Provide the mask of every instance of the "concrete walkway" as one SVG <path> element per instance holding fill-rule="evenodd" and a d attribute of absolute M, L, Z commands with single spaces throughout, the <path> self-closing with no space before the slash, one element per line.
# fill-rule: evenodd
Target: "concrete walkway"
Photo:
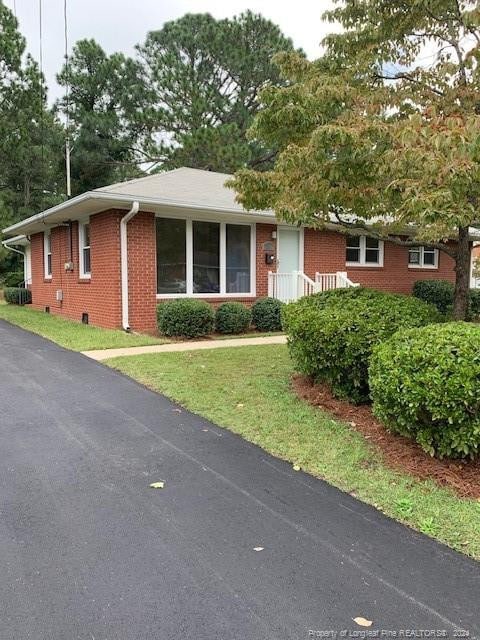
<path fill-rule="evenodd" d="M 160 353 L 179 352 L 204 349 L 210 349 L 275 344 L 286 344 L 286 336 L 282 335 L 271 336 L 246 338 L 233 338 L 229 339 L 176 342 L 160 345 L 156 345 L 98 350 L 83 351 L 83 355 L 98 361 L 102 361 L 111 358 L 123 356 L 131 356 L 155 353 Z"/>

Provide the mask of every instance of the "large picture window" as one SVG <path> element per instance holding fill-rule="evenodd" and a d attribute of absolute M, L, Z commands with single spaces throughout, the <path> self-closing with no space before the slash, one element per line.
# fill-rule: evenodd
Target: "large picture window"
<path fill-rule="evenodd" d="M 373 238 L 365 236 L 347 236 L 346 241 L 346 264 L 352 266 L 369 266 L 376 267 L 383 266 L 383 241 Z"/>
<path fill-rule="evenodd" d="M 161 218 L 156 219 L 157 253 L 157 294 L 161 296 L 190 295 L 212 297 L 218 295 L 253 295 L 252 284 L 254 280 L 252 272 L 252 257 L 253 229 L 251 224 L 230 224 L 214 222 Z"/>

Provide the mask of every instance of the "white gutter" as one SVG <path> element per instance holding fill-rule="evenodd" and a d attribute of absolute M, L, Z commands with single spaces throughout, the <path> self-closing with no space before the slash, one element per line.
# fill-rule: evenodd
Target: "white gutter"
<path fill-rule="evenodd" d="M 2 241 L 2 244 L 6 249 L 21 255 L 25 258 L 25 252 L 18 249 L 17 249 L 9 244 L 8 245 L 8 241 Z"/>
<path fill-rule="evenodd" d="M 128 245 L 127 224 L 139 211 L 139 201 L 133 201 L 130 211 L 121 218 L 120 225 L 120 240 L 121 262 L 121 291 L 122 313 L 122 326 L 124 330 L 128 332 L 130 331 L 129 320 L 129 298 L 128 275 Z"/>

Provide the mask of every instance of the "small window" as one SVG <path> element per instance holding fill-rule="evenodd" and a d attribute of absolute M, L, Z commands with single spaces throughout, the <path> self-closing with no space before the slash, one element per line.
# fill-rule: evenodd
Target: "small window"
<path fill-rule="evenodd" d="M 346 243 L 346 265 L 369 266 L 378 267 L 383 265 L 383 241 L 373 238 L 365 236 L 347 236 Z"/>
<path fill-rule="evenodd" d="M 82 224 L 79 224 L 79 270 L 81 278 L 89 278 L 91 275 L 91 262 L 90 239 L 90 232 L 89 223 Z"/>
<path fill-rule="evenodd" d="M 51 239 L 51 231 L 44 231 L 44 276 L 48 279 L 52 278 L 52 262 Z"/>
<path fill-rule="evenodd" d="M 427 268 L 434 269 L 438 268 L 438 250 L 434 248 L 425 246 L 421 246 L 419 247 L 413 247 L 409 249 L 408 264 L 409 268 Z"/>

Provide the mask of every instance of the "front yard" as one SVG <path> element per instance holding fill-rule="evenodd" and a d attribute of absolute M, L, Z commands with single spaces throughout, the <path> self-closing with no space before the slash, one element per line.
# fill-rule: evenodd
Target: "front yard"
<path fill-rule="evenodd" d="M 354 429 L 299 399 L 291 389 L 292 365 L 285 346 L 269 345 L 218 350 L 134 356 L 107 361 L 110 365 L 155 390 L 165 394 L 189 409 L 238 434 L 274 455 L 284 459 L 373 505 L 388 515 L 469 555 L 480 559 L 480 501 L 462 498 L 430 481 L 423 481 L 389 468 L 378 451 Z"/>
<path fill-rule="evenodd" d="M 42 336 L 66 348 L 76 351 L 141 346 L 164 343 L 169 341 L 158 337 L 134 334 L 128 334 L 120 330 L 112 330 L 99 328 L 91 325 L 86 325 L 57 316 L 32 309 L 27 306 L 10 305 L 0 302 L 0 318 L 27 330 Z"/>

